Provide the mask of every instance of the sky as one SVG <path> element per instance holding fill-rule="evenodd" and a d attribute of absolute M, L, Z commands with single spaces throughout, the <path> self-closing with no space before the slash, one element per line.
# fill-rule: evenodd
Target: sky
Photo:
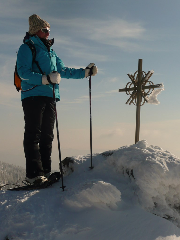
<path fill-rule="evenodd" d="M 51 38 L 55 38 L 54 50 L 67 67 L 84 68 L 90 63 L 95 63 L 98 68 L 98 74 L 92 78 L 92 136 L 93 154 L 107 150 L 116 149 L 122 146 L 134 144 L 135 136 L 136 106 L 125 104 L 129 97 L 125 92 L 118 92 L 119 88 L 124 88 L 130 80 L 127 74 L 134 74 L 138 68 L 138 59 L 143 59 L 143 71 L 155 70 L 150 80 L 155 84 L 164 83 L 164 90 L 158 95 L 159 105 L 146 104 L 141 107 L 140 141 L 144 139 L 151 145 L 156 145 L 180 157 L 179 138 L 180 133 L 179 90 L 179 63 L 180 43 L 179 24 L 180 17 L 179 12 L 180 4 L 179 0 L 154 0 L 150 1 L 116 0 L 94 0 L 90 1 L 84 0 L 53 0 L 49 1 L 45 0 L 32 1 L 18 0 L 0 0 L 0 30 L 1 34 L 0 69 L 0 161 L 11 163 L 25 167 L 25 161 L 23 147 L 24 117 L 20 97 L 13 84 L 13 76 L 17 52 L 29 27 L 28 22 L 29 16 L 35 13 L 51 24 Z M 90 153 L 90 120 L 89 97 L 89 84 L 87 78 L 78 80 L 70 79 L 62 79 L 60 85 L 61 100 L 57 106 L 62 158 Z M 52 163 L 53 169 L 58 167 L 58 152 L 55 128 L 54 132 L 55 138 L 53 144 Z"/>

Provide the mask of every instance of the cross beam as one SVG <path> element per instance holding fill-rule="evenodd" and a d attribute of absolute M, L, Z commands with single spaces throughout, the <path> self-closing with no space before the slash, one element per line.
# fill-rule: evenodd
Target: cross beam
<path fill-rule="evenodd" d="M 159 88 L 163 85 L 162 84 L 158 84 L 154 85 L 153 82 L 149 81 L 150 78 L 154 72 L 155 71 L 148 71 L 147 75 L 143 70 L 142 72 L 142 59 L 139 59 L 138 64 L 138 71 L 137 71 L 133 74 L 135 75 L 127 74 L 131 80 L 131 82 L 128 82 L 125 88 L 121 89 L 119 89 L 119 92 L 126 92 L 127 95 L 130 95 L 129 99 L 127 100 L 126 104 L 132 104 L 136 105 L 136 123 L 135 138 L 135 142 L 136 144 L 139 140 L 140 126 L 140 108 L 146 101 L 147 103 L 147 95 L 149 95 L 154 89 L 155 88 Z M 143 98 L 143 102 L 142 100 Z"/>

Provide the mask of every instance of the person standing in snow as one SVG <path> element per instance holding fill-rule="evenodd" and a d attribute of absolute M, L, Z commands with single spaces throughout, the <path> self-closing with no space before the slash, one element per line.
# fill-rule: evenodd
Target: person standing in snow
<path fill-rule="evenodd" d="M 62 61 L 56 54 L 52 47 L 54 39 L 49 40 L 50 24 L 35 14 L 34 14 L 29 17 L 29 32 L 27 32 L 22 45 L 20 46 L 17 57 L 17 71 L 22 81 L 21 84 L 22 88 L 21 95 L 22 105 L 24 113 L 25 127 L 23 144 L 26 161 L 26 181 L 32 184 L 36 182 L 42 182 L 46 181 L 51 171 L 51 162 L 52 142 L 54 137 L 53 132 L 55 120 L 55 110 L 54 106 L 55 104 L 53 96 L 53 84 L 55 91 L 55 97 L 56 101 L 60 101 L 59 86 L 61 78 L 68 78 L 81 79 L 89 76 L 91 68 L 92 76 L 97 75 L 98 69 L 94 64 L 89 64 L 84 70 L 83 68 L 77 69 L 65 67 L 64 63 Z M 34 45 L 36 52 L 36 63 L 33 59 L 32 52 L 28 44 Z M 38 61 L 40 68 L 36 65 Z"/>

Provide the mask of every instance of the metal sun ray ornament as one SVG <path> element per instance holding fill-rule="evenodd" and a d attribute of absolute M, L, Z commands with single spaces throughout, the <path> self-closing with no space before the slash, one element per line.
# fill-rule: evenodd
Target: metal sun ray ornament
<path fill-rule="evenodd" d="M 140 124 L 140 107 L 146 103 L 144 102 L 148 102 L 148 96 L 152 93 L 155 88 L 162 88 L 163 85 L 161 84 L 156 84 L 155 86 L 153 82 L 149 80 L 152 75 L 155 72 L 152 70 L 147 72 L 142 71 L 142 59 L 139 59 L 138 66 L 138 71 L 136 71 L 133 75 L 131 74 L 127 74 L 129 77 L 131 81 L 127 83 L 125 88 L 121 89 L 119 89 L 119 92 L 126 92 L 127 95 L 131 95 L 130 96 L 126 103 L 127 104 L 131 105 L 132 104 L 136 105 L 136 125 L 135 138 L 135 142 L 136 144 L 139 140 Z"/>

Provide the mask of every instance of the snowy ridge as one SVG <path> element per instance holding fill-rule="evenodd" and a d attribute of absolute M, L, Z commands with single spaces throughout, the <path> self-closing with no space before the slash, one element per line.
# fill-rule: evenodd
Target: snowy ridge
<path fill-rule="evenodd" d="M 179 192 L 180 184 L 179 185 L 180 160 L 170 153 L 156 146 L 148 146 L 147 141 L 141 141 L 137 144 L 122 147 L 116 150 L 107 151 L 103 153 L 93 155 L 93 161 L 94 169 L 90 171 L 90 156 L 81 156 L 69 158 L 64 160 L 64 183 L 66 187 L 64 193 L 61 188 L 61 182 L 54 184 L 51 188 L 35 191 L 13 192 L 5 191 L 1 191 L 0 196 L 0 223 L 0 239 L 19 240 L 47 240 L 85 240 L 133 240 L 180 240 L 180 215 L 179 210 L 180 196 Z"/>

